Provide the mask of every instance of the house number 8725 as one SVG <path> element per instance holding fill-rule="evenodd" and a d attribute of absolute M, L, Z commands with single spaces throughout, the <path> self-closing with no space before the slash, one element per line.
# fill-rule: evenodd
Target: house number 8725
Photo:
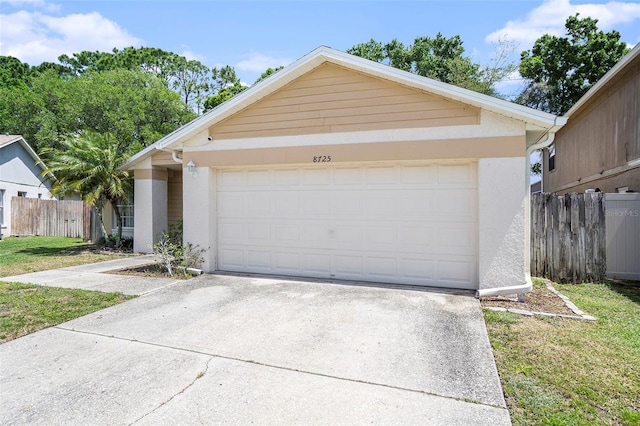
<path fill-rule="evenodd" d="M 314 163 L 325 162 L 331 162 L 331 156 L 315 156 L 313 157 L 313 161 Z"/>

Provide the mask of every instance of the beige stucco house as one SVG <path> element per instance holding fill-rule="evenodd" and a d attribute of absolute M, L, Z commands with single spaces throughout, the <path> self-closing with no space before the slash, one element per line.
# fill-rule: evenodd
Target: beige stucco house
<path fill-rule="evenodd" d="M 418 285 L 478 290 L 479 294 L 527 292 L 530 288 L 528 244 L 528 152 L 541 147 L 564 122 L 552 115 L 436 81 L 322 46 L 277 73 L 179 129 L 137 154 L 124 167 L 135 172 L 135 219 L 134 242 L 136 251 L 147 251 L 154 238 L 172 222 L 183 218 L 185 240 L 208 249 L 202 267 L 206 272 L 225 271 Z"/>

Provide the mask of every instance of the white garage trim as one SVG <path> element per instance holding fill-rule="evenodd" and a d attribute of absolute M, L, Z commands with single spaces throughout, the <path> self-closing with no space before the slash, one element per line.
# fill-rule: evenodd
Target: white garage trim
<path fill-rule="evenodd" d="M 441 163 L 413 163 L 288 167 L 217 170 L 217 269 L 223 271 L 273 274 L 471 289 L 478 288 L 477 163 L 445 162 Z"/>

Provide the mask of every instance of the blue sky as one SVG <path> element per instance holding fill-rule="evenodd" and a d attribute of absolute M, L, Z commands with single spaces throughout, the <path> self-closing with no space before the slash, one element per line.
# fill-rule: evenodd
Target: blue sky
<path fill-rule="evenodd" d="M 439 31 L 446 36 L 460 35 L 467 51 L 477 62 L 484 64 L 488 62 L 495 47 L 495 40 L 502 35 L 518 45 L 517 52 L 531 47 L 535 39 L 546 32 L 562 35 L 565 18 L 577 12 L 600 19 L 600 29 L 621 31 L 624 41 L 631 45 L 640 42 L 640 1 L 565 0 L 413 1 L 232 1 L 201 0 L 197 1 L 146 0 L 110 1 L 0 0 L 0 55 L 14 56 L 33 65 L 46 61 L 55 61 L 60 54 L 91 50 L 110 51 L 113 47 L 150 46 L 182 54 L 210 66 L 233 65 L 242 80 L 250 84 L 268 67 L 288 64 L 321 45 L 343 50 L 372 38 L 384 42 L 396 38 L 409 45 L 416 36 L 435 36 Z M 516 74 L 513 82 L 502 85 L 505 92 L 518 83 Z"/>

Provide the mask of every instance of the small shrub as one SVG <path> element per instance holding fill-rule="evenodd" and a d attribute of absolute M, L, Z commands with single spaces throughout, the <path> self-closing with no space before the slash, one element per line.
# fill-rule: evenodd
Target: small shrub
<path fill-rule="evenodd" d="M 161 265 L 166 269 L 167 273 L 171 276 L 178 270 L 187 275 L 187 268 L 196 268 L 204 261 L 203 254 L 206 250 L 187 242 L 183 242 L 182 221 L 180 221 L 175 224 L 170 225 L 168 232 L 163 232 L 156 243 L 152 247 L 155 255 L 160 258 Z"/>

